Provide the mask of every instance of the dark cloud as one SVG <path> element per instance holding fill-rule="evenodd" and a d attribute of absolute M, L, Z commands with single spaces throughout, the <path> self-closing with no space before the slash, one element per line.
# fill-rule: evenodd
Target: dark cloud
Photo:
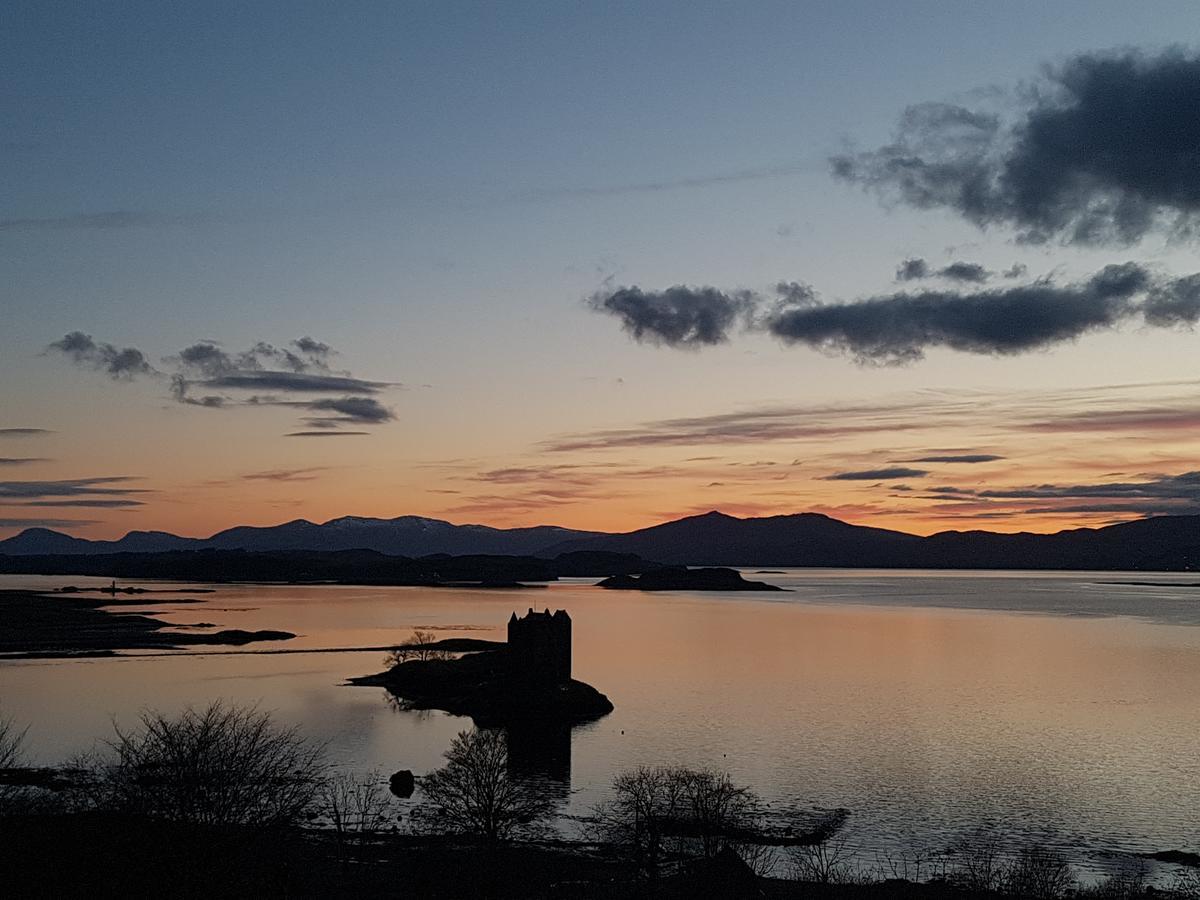
<path fill-rule="evenodd" d="M 304 336 L 292 342 L 301 352 L 315 358 L 323 358 L 328 356 L 333 352 L 331 347 L 327 344 L 316 340 L 309 336 Z"/>
<path fill-rule="evenodd" d="M 175 400 L 182 404 L 215 409 L 224 408 L 232 404 L 231 398 L 220 395 L 214 395 L 192 396 L 189 392 L 192 385 L 182 374 L 176 374 L 171 377 L 170 391 Z"/>
<path fill-rule="evenodd" d="M 14 466 L 25 465 L 49 461 L 44 458 L 10 457 L 0 457 L 0 466 Z"/>
<path fill-rule="evenodd" d="M 335 413 L 337 417 L 321 420 L 328 422 L 340 422 L 356 424 L 378 424 L 395 419 L 394 413 L 374 398 L 348 396 L 339 398 L 328 398 L 305 403 L 304 407 L 310 411 Z"/>
<path fill-rule="evenodd" d="M 1200 274 L 1171 279 L 1155 274 L 1137 262 L 1109 265 L 1083 281 L 1058 285 L 1048 277 L 1030 283 L 976 290 L 952 289 L 905 291 L 842 302 L 823 302 L 808 284 L 780 281 L 769 295 L 743 291 L 728 293 L 713 287 L 674 287 L 662 292 L 645 292 L 635 287 L 592 296 L 591 306 L 617 316 L 636 340 L 692 349 L 726 341 L 736 326 L 753 331 L 767 331 L 789 344 L 804 344 L 823 352 L 849 355 L 861 364 L 906 364 L 922 359 L 928 349 L 942 347 L 975 354 L 1016 355 L 1071 341 L 1091 332 L 1114 329 L 1137 316 L 1151 327 L 1194 326 L 1200 319 Z M 970 282 L 992 275 L 973 263 L 956 263 L 932 275 Z M 899 278 L 911 264 L 919 260 L 907 260 L 898 271 Z M 956 275 L 943 274 L 958 266 Z"/>
<path fill-rule="evenodd" d="M 851 303 L 836 303 L 780 311 L 767 319 L 768 330 L 788 344 L 803 343 L 821 351 L 851 355 L 861 363 L 894 364 L 918 361 L 930 347 L 946 347 L 964 352 L 998 355 L 1013 355 L 1071 340 L 1091 331 L 1112 328 L 1137 312 L 1136 297 L 1151 285 L 1150 272 L 1135 263 L 1108 266 L 1084 283 L 1059 287 L 1046 282 L 977 292 L 929 291 L 878 296 Z"/>
<path fill-rule="evenodd" d="M 1004 278 L 1008 279 L 1012 279 L 1024 277 L 1028 271 L 1027 266 L 1021 263 L 1015 263 L 1001 273 Z"/>
<path fill-rule="evenodd" d="M 1180 278 L 1159 286 L 1152 290 L 1143 306 L 1143 312 L 1147 324 L 1160 327 L 1181 326 L 1194 326 L 1200 319 L 1200 274 Z"/>
<path fill-rule="evenodd" d="M 391 385 L 386 382 L 368 381 L 341 375 L 328 375 L 298 372 L 264 370 L 260 371 L 242 371 L 205 380 L 197 383 L 207 388 L 219 389 L 256 390 L 309 393 L 347 392 L 351 393 L 374 394 Z"/>
<path fill-rule="evenodd" d="M 103 371 L 114 379 L 131 379 L 136 376 L 155 374 L 156 370 L 151 366 L 143 353 L 135 348 L 118 348 L 108 343 L 95 341 L 91 336 L 76 330 L 47 346 L 47 351 L 55 351 L 63 354 L 77 364 Z"/>
<path fill-rule="evenodd" d="M 900 282 L 924 279 L 930 277 L 932 271 L 924 258 L 910 258 L 905 260 L 897 267 L 895 279 Z"/>
<path fill-rule="evenodd" d="M 306 335 L 282 347 L 260 341 L 241 351 L 229 352 L 214 340 L 197 341 L 162 361 L 174 371 L 169 374 L 169 393 L 179 404 L 214 409 L 245 407 L 294 406 L 313 413 L 334 413 L 307 422 L 313 428 L 334 429 L 343 424 L 379 424 L 394 419 L 394 414 L 371 396 L 395 384 L 354 378 L 349 372 L 331 372 L 328 359 L 336 353 L 329 345 Z M 72 332 L 47 348 L 64 354 L 77 363 L 107 371 L 113 378 L 130 378 L 136 375 L 164 375 L 149 364 L 141 351 L 131 348 L 120 350 L 81 332 Z M 241 391 L 272 392 L 279 394 L 344 394 L 339 398 L 283 401 L 270 394 L 241 395 Z"/>
<path fill-rule="evenodd" d="M 1079 55 L 1046 72 L 1044 80 L 1021 95 L 1015 120 L 1003 124 L 998 116 L 947 104 L 919 104 L 903 112 L 893 143 L 867 153 L 841 155 L 830 160 L 834 175 L 917 209 L 949 208 L 978 226 L 1004 225 L 1016 228 L 1020 240 L 1038 244 L 1052 239 L 1075 244 L 1133 243 L 1155 229 L 1193 238 L 1200 204 L 1200 57 L 1177 49 L 1154 55 L 1131 51 Z"/>
<path fill-rule="evenodd" d="M 201 341 L 181 350 L 178 355 L 167 360 L 178 364 L 187 375 L 212 379 L 252 372 L 258 373 L 272 369 L 293 373 L 329 373 L 327 358 L 334 352 L 328 345 L 307 336 L 289 343 L 300 351 L 299 353 L 285 347 L 277 347 L 267 342 L 257 342 L 246 350 L 230 354 L 215 341 Z"/>
<path fill-rule="evenodd" d="M 841 472 L 822 477 L 822 480 L 839 481 L 876 481 L 886 479 L 911 478 L 925 477 L 929 472 L 925 470 L 902 467 L 885 467 L 886 468 Z"/>
<path fill-rule="evenodd" d="M 0 501 L 9 500 L 36 500 L 51 497 L 71 497 L 122 496 L 151 493 L 149 490 L 126 487 L 127 483 L 141 480 L 130 476 L 110 476 L 46 481 L 0 481 Z"/>
<path fill-rule="evenodd" d="M 75 508 L 114 508 L 112 509 L 139 507 L 144 505 L 143 501 L 128 499 L 77 499 L 73 500 L 40 500 L 25 502 L 17 505 L 26 507 Z"/>
<path fill-rule="evenodd" d="M 974 496 L 993 499 L 1061 499 L 1102 498 L 1161 499 L 1184 500 L 1200 503 L 1200 471 L 1190 471 L 1175 475 L 1163 475 L 1149 476 L 1144 481 L 1083 484 L 1050 484 L 1004 489 L 987 489 L 974 492 Z"/>
<path fill-rule="evenodd" d="M 994 274 L 980 264 L 960 261 L 953 262 L 939 269 L 933 269 L 923 258 L 910 258 L 903 261 L 896 269 L 895 281 L 902 282 L 938 278 L 954 281 L 970 283 L 984 283 Z"/>
<path fill-rule="evenodd" d="M 811 285 L 805 283 L 780 281 L 775 286 L 774 290 L 778 304 L 787 307 L 804 307 L 812 305 L 817 302 L 817 294 Z M 744 293 L 743 297 L 749 300 L 752 296 Z"/>
<path fill-rule="evenodd" d="M 588 301 L 591 308 L 617 317 L 626 331 L 637 341 L 682 348 L 696 348 L 725 342 L 733 328 L 752 311 L 755 302 L 750 295 L 742 293 L 726 293 L 710 287 L 695 288 L 677 284 L 662 291 L 645 292 L 636 287 L 620 288 L 614 291 L 594 294 Z"/>
<path fill-rule="evenodd" d="M 54 433 L 48 429 L 21 427 L 10 427 L 8 428 L 0 428 L 0 438 L 15 438 L 30 437 Z"/>
<path fill-rule="evenodd" d="M 362 431 L 324 430 L 317 430 L 313 431 L 301 431 L 286 433 L 286 437 L 328 437 L 361 436 L 368 435 L 370 432 Z"/>
<path fill-rule="evenodd" d="M 1200 513 L 1200 471 L 1190 471 L 1178 474 L 1144 475 L 1141 480 L 1091 483 L 1055 483 L 980 490 L 948 486 L 926 488 L 924 499 L 964 510 L 974 517 L 981 508 L 992 506 L 1006 507 L 1019 514 L 1118 513 L 1143 515 Z M 1029 507 L 1029 501 L 1040 501 L 1041 505 Z"/>
<path fill-rule="evenodd" d="M 65 528 L 98 524 L 96 520 L 66 519 L 54 518 L 0 518 L 0 528 Z"/>
<path fill-rule="evenodd" d="M 943 278 L 955 281 L 971 283 L 984 283 L 990 278 L 992 273 L 980 264 L 957 261 L 951 263 L 939 270 L 938 275 Z"/>
<path fill-rule="evenodd" d="M 1002 456 L 989 454 L 963 454 L 961 455 L 934 455 L 905 460 L 902 462 L 921 463 L 977 464 L 1006 459 Z"/>

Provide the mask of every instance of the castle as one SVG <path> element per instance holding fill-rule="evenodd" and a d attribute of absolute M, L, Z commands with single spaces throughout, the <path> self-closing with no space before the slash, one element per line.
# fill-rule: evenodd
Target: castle
<path fill-rule="evenodd" d="M 531 607 L 524 617 L 518 618 L 514 611 L 508 623 L 508 652 L 516 675 L 530 682 L 545 685 L 563 685 L 571 681 L 571 668 L 572 622 L 566 610 L 535 612 Z"/>

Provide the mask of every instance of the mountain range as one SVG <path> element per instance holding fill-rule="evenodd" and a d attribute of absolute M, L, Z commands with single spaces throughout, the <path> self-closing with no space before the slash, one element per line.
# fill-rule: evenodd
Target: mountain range
<path fill-rule="evenodd" d="M 51 556 L 203 550 L 286 551 L 371 550 L 394 556 L 421 557 L 434 554 L 528 556 L 552 559 L 566 553 L 589 551 L 630 554 L 662 564 L 739 566 L 1009 569 L 1074 569 L 1183 571 L 1200 569 L 1200 516 L 1159 516 L 1098 528 L 1077 528 L 1050 534 L 947 531 L 925 537 L 892 530 L 854 525 L 815 513 L 739 519 L 716 511 L 625 533 L 588 532 L 552 526 L 501 529 L 480 525 L 458 525 L 435 519 L 407 515 L 391 519 L 343 517 L 319 524 L 300 519 L 272 527 L 238 526 L 204 538 L 186 538 L 163 532 L 135 531 L 116 541 L 90 541 L 47 529 L 31 528 L 0 542 L 0 556 Z"/>

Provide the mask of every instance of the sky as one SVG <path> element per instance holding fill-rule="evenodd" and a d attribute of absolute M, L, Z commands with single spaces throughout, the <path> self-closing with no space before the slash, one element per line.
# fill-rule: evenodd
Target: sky
<path fill-rule="evenodd" d="M 37 525 L 97 538 L 148 528 L 202 536 L 233 525 L 409 514 L 504 526 L 542 524 L 624 531 L 715 508 L 740 516 L 816 511 L 852 522 L 924 533 L 955 529 L 1048 531 L 1200 509 L 1199 273 L 1200 50 L 1177 39 L 1200 32 L 1196 4 L 879 2 L 779 3 L 53 3 L 13 1 L 0 10 L 0 116 L 0 538 Z"/>

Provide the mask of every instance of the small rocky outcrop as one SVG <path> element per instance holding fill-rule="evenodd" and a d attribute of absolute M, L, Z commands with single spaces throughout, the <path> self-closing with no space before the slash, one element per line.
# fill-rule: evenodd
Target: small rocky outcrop
<path fill-rule="evenodd" d="M 415 790 L 415 778 L 412 770 L 399 770 L 391 775 L 389 779 L 389 790 L 395 796 L 401 799 L 407 799 L 411 798 Z"/>

